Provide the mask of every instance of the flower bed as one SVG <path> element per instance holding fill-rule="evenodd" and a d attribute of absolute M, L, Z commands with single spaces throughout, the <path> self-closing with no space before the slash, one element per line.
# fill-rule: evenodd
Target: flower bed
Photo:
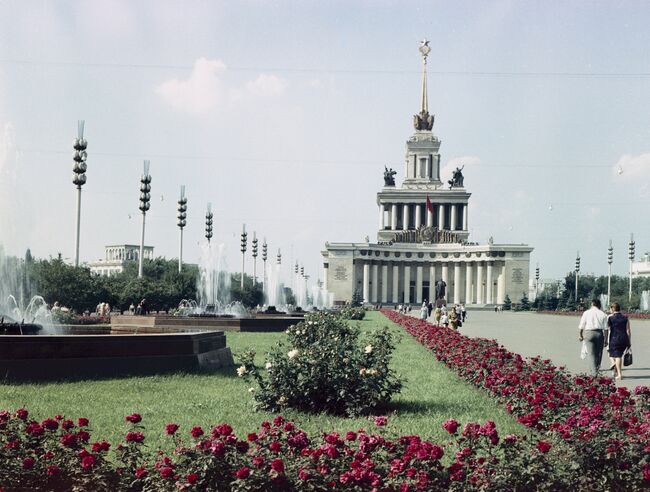
<path fill-rule="evenodd" d="M 388 318 L 402 326 L 421 343 L 431 350 L 435 357 L 468 382 L 491 393 L 526 426 L 548 434 L 572 451 L 565 457 L 582 473 L 580 481 L 587 488 L 632 489 L 650 485 L 650 387 L 638 386 L 632 394 L 627 388 L 615 386 L 611 378 L 594 378 L 583 376 L 573 376 L 563 369 L 552 365 L 551 361 L 538 358 L 524 359 L 519 355 L 510 352 L 493 340 L 468 337 L 448 328 L 434 326 L 424 321 L 389 310 L 382 310 Z"/>
<path fill-rule="evenodd" d="M 537 313 L 542 314 L 560 315 L 567 316 L 581 316 L 585 311 L 563 311 L 541 310 L 537 311 Z M 650 313 L 624 313 L 628 318 L 633 319 L 650 319 Z"/>

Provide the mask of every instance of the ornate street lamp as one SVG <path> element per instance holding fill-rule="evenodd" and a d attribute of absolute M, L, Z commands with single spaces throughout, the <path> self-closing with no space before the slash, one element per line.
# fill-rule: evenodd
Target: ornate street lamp
<path fill-rule="evenodd" d="M 268 256 L 268 246 L 266 240 L 266 238 L 263 239 L 262 250 L 263 272 L 263 290 L 267 289 L 266 288 L 266 263 Z"/>
<path fill-rule="evenodd" d="M 281 265 L 281 260 L 282 258 L 281 251 L 279 248 L 278 251 L 276 259 L 276 263 L 279 265 Z"/>
<path fill-rule="evenodd" d="M 576 308 L 577 310 L 578 302 L 578 284 L 579 280 L 580 264 L 581 260 L 579 251 L 578 250 L 577 254 L 575 266 L 575 296 Z"/>
<path fill-rule="evenodd" d="M 79 266 L 80 233 L 81 199 L 82 186 L 86 183 L 87 157 L 87 142 L 83 137 L 85 120 L 78 120 L 78 137 L 73 140 L 73 159 L 74 163 L 73 168 L 73 184 L 77 186 L 76 227 L 75 267 Z"/>
<path fill-rule="evenodd" d="M 151 183 L 152 179 L 149 173 L 150 164 L 150 160 L 144 160 L 143 173 L 140 180 L 141 184 L 140 189 L 140 204 L 139 208 L 142 213 L 142 218 L 141 237 L 139 259 L 138 278 L 142 278 L 143 272 L 143 264 L 144 246 L 146 213 L 150 207 L 150 199 Z"/>
<path fill-rule="evenodd" d="M 634 238 L 632 233 L 631 238 L 628 246 L 629 258 L 630 262 L 629 277 L 629 285 L 628 302 L 631 303 L 632 289 L 632 270 L 633 264 L 635 257 L 635 243 Z"/>
<path fill-rule="evenodd" d="M 241 246 L 240 250 L 242 254 L 242 264 L 241 279 L 240 286 L 243 292 L 244 284 L 245 262 L 245 253 L 247 250 L 247 234 L 245 228 L 245 223 L 243 225 L 241 236 Z"/>
<path fill-rule="evenodd" d="M 187 199 L 185 196 L 185 185 L 181 185 L 180 190 L 180 196 L 178 202 L 178 213 L 177 217 L 178 221 L 177 224 L 180 230 L 179 247 L 179 255 L 178 270 L 180 274 L 182 270 L 183 241 L 183 230 L 186 225 L 187 209 Z"/>
<path fill-rule="evenodd" d="M 258 240 L 256 237 L 256 233 L 254 230 L 253 234 L 252 245 L 252 254 L 254 261 L 254 286 L 257 282 L 256 277 L 256 261 L 258 254 Z"/>
<path fill-rule="evenodd" d="M 610 238 L 609 242 L 608 253 L 607 257 L 608 267 L 608 303 L 612 304 L 611 303 L 611 276 L 612 272 L 613 254 L 613 250 L 612 241 Z"/>
<path fill-rule="evenodd" d="M 536 269 L 535 280 L 536 278 L 535 291 L 535 300 L 537 300 L 538 296 L 538 290 L 539 284 L 540 272 L 539 263 L 537 263 Z"/>
<path fill-rule="evenodd" d="M 211 210 L 211 203 L 208 203 L 207 206 L 205 220 L 205 236 L 207 240 L 209 246 L 213 233 L 213 214 Z"/>

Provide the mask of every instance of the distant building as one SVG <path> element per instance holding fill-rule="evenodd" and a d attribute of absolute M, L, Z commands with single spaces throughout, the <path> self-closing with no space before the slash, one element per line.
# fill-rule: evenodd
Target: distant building
<path fill-rule="evenodd" d="M 105 255 L 104 259 L 88 263 L 91 273 L 98 275 L 109 276 L 124 272 L 124 266 L 131 262 L 136 263 L 139 259 L 139 254 L 140 246 L 136 245 L 113 245 L 109 246 L 105 246 Z M 154 247 L 150 246 L 144 246 L 143 255 L 144 259 L 153 260 Z"/>
<path fill-rule="evenodd" d="M 632 266 L 631 268 L 633 276 L 641 276 L 645 277 L 650 276 L 650 252 L 646 252 L 644 255 L 642 260 L 638 261 L 632 262 Z"/>

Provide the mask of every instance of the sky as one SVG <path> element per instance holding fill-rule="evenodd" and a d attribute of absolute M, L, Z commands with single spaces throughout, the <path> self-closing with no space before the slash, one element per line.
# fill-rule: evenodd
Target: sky
<path fill-rule="evenodd" d="M 650 34 L 650 3 L 641 1 L 492 1 L 329 1 L 77 1 L 1 0 L 0 5 L 0 242 L 9 252 L 22 255 L 28 246 L 36 257 L 74 257 L 75 188 L 72 182 L 72 143 L 79 119 L 85 119 L 88 144 L 88 180 L 82 192 L 81 261 L 100 259 L 105 245 L 140 242 L 139 183 L 143 159 L 151 160 L 152 202 L 147 218 L 146 243 L 155 247 L 156 256 L 177 257 L 176 202 L 180 185 L 185 185 L 189 205 L 183 259 L 197 262 L 207 202 L 214 210 L 214 241 L 225 243 L 232 271 L 238 269 L 240 228 L 267 239 L 271 258 L 281 249 L 285 266 L 298 260 L 312 278 L 321 275 L 324 242 L 353 242 L 375 237 L 378 227 L 376 193 L 381 189 L 384 164 L 398 170 L 398 185 L 404 174 L 405 142 L 413 132 L 412 115 L 418 111 L 421 62 L 419 40 L 429 38 L 429 110 L 436 115 L 434 131 L 441 141 L 444 180 L 457 163 L 465 164 L 465 186 L 471 192 L 469 222 L 470 241 L 531 244 L 531 272 L 539 262 L 542 278 L 558 278 L 572 269 L 579 249 L 584 273 L 605 274 L 609 238 L 614 244 L 614 272 L 627 271 L 627 243 L 634 232 L 638 257 L 650 248 L 647 211 L 650 198 Z"/>

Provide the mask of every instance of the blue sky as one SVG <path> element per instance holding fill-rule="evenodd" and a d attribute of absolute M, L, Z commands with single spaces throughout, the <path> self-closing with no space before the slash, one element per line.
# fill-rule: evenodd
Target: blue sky
<path fill-rule="evenodd" d="M 197 260 L 206 202 L 212 202 L 215 213 L 215 240 L 226 243 L 233 268 L 238 266 L 238 236 L 242 222 L 268 240 L 272 252 L 281 246 L 285 260 L 299 259 L 313 277 L 320 273 L 320 250 L 326 241 L 359 241 L 377 233 L 376 193 L 382 184 L 383 165 L 393 166 L 403 176 L 404 144 L 412 132 L 411 115 L 418 110 L 420 67 L 418 43 L 424 36 L 431 40 L 429 99 L 446 171 L 457 162 L 466 163 L 465 184 L 473 194 L 470 205 L 471 240 L 524 243 L 535 246 L 531 268 L 539 261 L 543 277 L 558 277 L 572 268 L 577 249 L 581 251 L 583 272 L 605 273 L 608 239 L 614 239 L 616 272 L 625 272 L 629 234 L 634 231 L 639 252 L 650 250 L 650 233 L 645 215 L 650 199 L 650 34 L 650 3 L 641 2 L 304 2 L 38 1 L 2 1 L 0 10 L 0 240 L 10 251 L 22 253 L 28 245 L 37 256 L 73 256 L 75 191 L 71 181 L 71 143 L 78 119 L 85 118 L 89 143 L 88 180 L 83 193 L 81 259 L 99 259 L 105 243 L 137 243 L 139 237 L 138 180 L 144 157 L 151 160 L 153 196 L 146 238 L 159 255 L 177 255 L 176 198 L 180 184 L 186 184 L 189 203 L 185 258 Z"/>

